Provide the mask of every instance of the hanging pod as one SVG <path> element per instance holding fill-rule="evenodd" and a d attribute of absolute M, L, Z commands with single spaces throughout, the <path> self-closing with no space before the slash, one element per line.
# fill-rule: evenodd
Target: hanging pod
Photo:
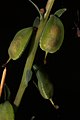
<path fill-rule="evenodd" d="M 44 51 L 45 51 L 45 60 L 47 55 L 49 53 L 54 53 L 61 47 L 64 37 L 64 28 L 63 24 L 59 18 L 54 15 L 51 15 L 48 21 L 47 22 L 47 23 L 44 29 L 40 39 L 40 44 L 39 44 L 41 49 Z"/>
<path fill-rule="evenodd" d="M 22 29 L 21 30 L 17 32 L 12 41 L 8 49 L 9 58 L 7 62 L 5 62 L 7 63 L 2 66 L 5 66 L 12 58 L 12 60 L 16 60 L 20 57 L 27 46 L 31 36 L 33 29 L 33 27 L 30 27 Z"/>
<path fill-rule="evenodd" d="M 8 50 L 9 57 L 14 60 L 18 59 L 21 55 L 28 44 L 30 38 L 32 33 L 32 29 L 33 31 L 32 27 L 28 27 L 30 28 L 25 28 L 21 30 L 14 36 L 13 41 L 12 41 Z"/>
<path fill-rule="evenodd" d="M 50 82 L 49 77 L 46 72 L 42 67 L 38 68 L 38 66 L 34 65 L 33 68 L 35 70 L 37 79 L 38 81 L 38 88 L 40 92 L 40 93 L 44 99 L 46 99 L 50 100 L 50 101 L 55 108 L 58 109 L 59 107 L 57 104 L 56 106 L 52 100 L 53 95 L 54 91 L 53 84 Z"/>
<path fill-rule="evenodd" d="M 10 59 L 16 60 L 17 59 L 21 56 L 24 50 L 27 46 L 33 31 L 33 28 L 37 27 L 35 28 L 37 28 L 39 24 L 39 17 L 36 17 L 33 23 L 33 26 L 31 27 L 25 28 L 17 32 L 13 39 L 13 41 L 12 41 L 8 50 L 9 58 Z"/>

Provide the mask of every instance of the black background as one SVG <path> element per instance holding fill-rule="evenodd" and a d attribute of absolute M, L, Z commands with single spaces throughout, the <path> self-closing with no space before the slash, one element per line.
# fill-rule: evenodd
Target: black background
<path fill-rule="evenodd" d="M 30 120 L 32 116 L 35 116 L 35 119 L 39 120 L 46 119 L 50 120 L 52 119 L 57 120 L 78 119 L 79 119 L 79 115 L 80 99 L 79 97 L 80 93 L 80 86 L 79 82 L 80 78 L 80 39 L 77 35 L 76 30 L 74 23 L 78 24 L 78 28 L 80 26 L 80 22 L 79 24 L 78 21 L 77 10 L 79 10 L 79 4 L 78 0 L 74 1 L 70 0 L 71 1 L 65 0 L 55 0 L 55 2 L 52 9 L 51 14 L 55 12 L 57 10 L 64 7 L 68 9 L 67 10 L 61 17 L 61 19 L 64 25 L 65 30 L 65 34 L 63 43 L 61 47 L 56 53 L 52 54 L 48 54 L 46 68 L 51 79 L 54 85 L 54 92 L 53 101 L 60 106 L 59 110 L 55 110 L 54 108 L 49 101 L 43 99 L 34 85 L 30 82 L 28 87 L 25 92 L 19 108 L 16 114 L 16 120 L 20 119 L 25 120 Z M 8 48 L 13 38 L 17 31 L 25 27 L 33 26 L 32 25 L 34 20 L 38 13 L 32 4 L 27 0 L 16 0 L 8 1 L 10 0 L 4 1 L 5 0 L 1 1 L 0 2 L 0 66 L 7 61 L 8 57 Z M 22 74 L 27 54 L 26 50 L 23 54 L 21 58 L 16 61 L 10 61 L 10 62 L 7 66 L 7 71 L 6 82 L 11 92 L 11 98 L 10 100 L 12 104 L 13 102 L 18 89 Z M 44 57 L 44 53 L 39 47 L 38 49 L 35 60 L 38 64 L 42 64 Z M 47 0 L 33 0 L 33 2 L 37 4 L 39 8 L 45 7 L 46 3 Z M 0 67 L 0 78 L 2 73 L 3 69 L 4 68 Z"/>

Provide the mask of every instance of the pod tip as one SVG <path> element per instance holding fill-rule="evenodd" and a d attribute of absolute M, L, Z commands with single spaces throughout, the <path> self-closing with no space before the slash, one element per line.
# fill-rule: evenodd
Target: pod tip
<path fill-rule="evenodd" d="M 55 109 L 59 109 L 59 106 L 54 104 L 55 103 L 51 100 L 53 99 L 49 99 L 52 104 L 53 105 Z"/>
<path fill-rule="evenodd" d="M 1 66 L 4 67 L 8 64 L 11 59 L 12 58 L 9 58 L 6 63 L 5 63 Z"/>

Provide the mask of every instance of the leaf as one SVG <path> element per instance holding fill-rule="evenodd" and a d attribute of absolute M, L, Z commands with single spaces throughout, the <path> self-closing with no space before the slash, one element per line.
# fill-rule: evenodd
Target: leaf
<path fill-rule="evenodd" d="M 59 17 L 68 9 L 65 8 L 63 8 L 58 10 L 53 14 Z"/>
<path fill-rule="evenodd" d="M 14 120 L 14 113 L 12 105 L 8 102 L 10 101 L 6 101 L 5 103 L 0 104 L 0 120 Z"/>

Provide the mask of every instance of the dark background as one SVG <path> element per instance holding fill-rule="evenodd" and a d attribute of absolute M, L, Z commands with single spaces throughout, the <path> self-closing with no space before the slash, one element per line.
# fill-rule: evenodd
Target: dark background
<path fill-rule="evenodd" d="M 78 24 L 79 28 L 80 24 L 78 21 L 77 10 L 79 10 L 79 4 L 78 0 L 75 1 L 71 0 L 70 1 L 66 0 L 55 0 L 52 11 L 51 12 L 52 14 L 57 10 L 64 7 L 68 9 L 67 10 L 61 17 L 61 19 L 64 25 L 65 30 L 65 34 L 63 43 L 61 47 L 56 53 L 52 54 L 48 54 L 46 68 L 51 79 L 54 85 L 54 92 L 53 101 L 60 106 L 60 110 L 55 110 L 54 108 L 49 101 L 43 99 L 34 85 L 30 82 L 28 87 L 25 92 L 19 108 L 16 114 L 16 120 L 20 119 L 25 120 L 30 120 L 32 116 L 35 116 L 35 119 L 39 120 L 46 119 L 50 120 L 52 119 L 57 120 L 78 119 L 79 119 L 79 115 L 80 99 L 79 97 L 80 93 L 80 86 L 79 82 L 80 78 L 80 38 L 77 36 L 76 31 L 77 33 L 76 28 L 74 23 Z M 0 66 L 7 61 L 8 57 L 8 48 L 16 32 L 25 27 L 33 26 L 32 25 L 34 20 L 38 13 L 32 4 L 26 0 L 20 0 L 13 1 L 15 0 L 9 1 L 10 0 L 4 1 L 0 1 Z M 7 66 L 7 71 L 6 82 L 11 92 L 11 100 L 10 98 L 11 103 L 13 103 L 15 96 L 17 92 L 18 88 L 21 78 L 27 54 L 26 50 L 21 57 L 16 61 L 10 61 L 10 62 Z M 44 52 L 39 48 L 38 49 L 35 60 L 36 63 L 41 64 L 43 63 L 44 56 Z M 37 4 L 39 8 L 45 7 L 46 3 L 47 0 L 33 0 L 33 2 Z M 2 73 L 3 69 L 4 68 L 0 67 L 0 78 Z"/>

